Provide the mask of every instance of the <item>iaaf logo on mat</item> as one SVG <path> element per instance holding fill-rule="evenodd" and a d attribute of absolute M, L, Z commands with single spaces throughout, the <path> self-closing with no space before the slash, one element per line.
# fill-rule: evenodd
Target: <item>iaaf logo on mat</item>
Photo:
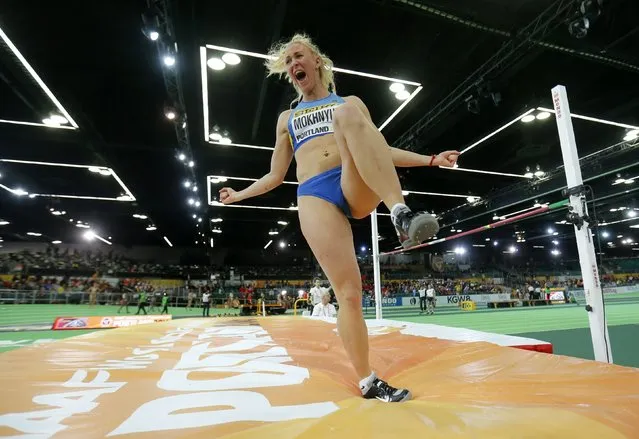
<path fill-rule="evenodd" d="M 456 296 L 449 296 L 447 299 L 447 303 L 458 303 L 466 301 L 471 301 L 471 299 L 470 295 L 458 295 L 460 296 L 454 295 Z"/>

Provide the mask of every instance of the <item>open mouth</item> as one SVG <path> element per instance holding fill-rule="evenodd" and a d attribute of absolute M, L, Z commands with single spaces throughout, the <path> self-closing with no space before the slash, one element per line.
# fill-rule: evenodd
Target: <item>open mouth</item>
<path fill-rule="evenodd" d="M 300 70 L 300 71 L 295 72 L 294 76 L 298 81 L 302 81 L 307 77 L 306 72 Z"/>

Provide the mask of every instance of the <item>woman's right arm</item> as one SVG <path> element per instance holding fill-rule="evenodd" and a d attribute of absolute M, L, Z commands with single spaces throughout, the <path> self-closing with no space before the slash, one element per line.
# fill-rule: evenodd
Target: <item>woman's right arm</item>
<path fill-rule="evenodd" d="M 288 132 L 287 124 L 290 111 L 283 111 L 278 118 L 276 133 L 276 141 L 274 150 L 271 159 L 270 172 L 243 190 L 236 192 L 229 188 L 224 188 L 220 190 L 220 201 L 226 204 L 237 202 L 264 194 L 274 189 L 282 184 L 293 157 L 293 151 Z"/>

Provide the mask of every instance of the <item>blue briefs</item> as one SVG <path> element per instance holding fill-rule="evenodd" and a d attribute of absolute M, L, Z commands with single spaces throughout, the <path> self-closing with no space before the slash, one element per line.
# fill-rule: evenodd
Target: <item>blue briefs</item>
<path fill-rule="evenodd" d="M 344 196 L 341 186 L 341 178 L 342 168 L 339 166 L 312 177 L 300 184 L 297 191 L 298 197 L 303 196 L 313 196 L 329 202 L 341 209 L 347 217 L 351 216 L 350 208 L 347 201 Z"/>

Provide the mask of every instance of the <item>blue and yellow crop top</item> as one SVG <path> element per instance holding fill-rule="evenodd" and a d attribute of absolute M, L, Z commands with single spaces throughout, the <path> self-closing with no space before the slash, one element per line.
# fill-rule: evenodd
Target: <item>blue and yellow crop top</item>
<path fill-rule="evenodd" d="M 288 122 L 289 137 L 295 151 L 305 142 L 313 138 L 333 133 L 333 113 L 336 107 L 345 102 L 343 98 L 331 92 L 326 98 L 307 102 L 301 101 L 291 111 Z"/>

